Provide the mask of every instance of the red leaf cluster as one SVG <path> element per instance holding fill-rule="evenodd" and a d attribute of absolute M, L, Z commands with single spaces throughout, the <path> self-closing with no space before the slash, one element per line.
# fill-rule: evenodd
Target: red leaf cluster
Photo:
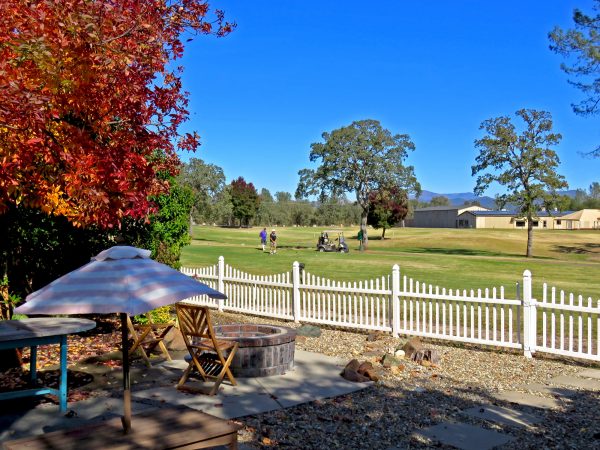
<path fill-rule="evenodd" d="M 196 134 L 180 137 L 178 129 L 188 116 L 187 95 L 182 89 L 179 69 L 173 69 L 171 62 L 183 54 L 182 36 L 191 33 L 225 35 L 236 25 L 225 22 L 222 11 L 216 11 L 214 21 L 208 22 L 209 5 L 200 0 L 6 0 L 0 3 L 0 214 L 12 203 L 40 209 L 53 214 L 65 216 L 76 225 L 96 224 L 106 228 L 117 225 L 124 216 L 144 218 L 155 209 L 148 197 L 167 191 L 164 174 L 176 174 L 179 163 L 176 149 L 195 150 L 199 143 Z"/>

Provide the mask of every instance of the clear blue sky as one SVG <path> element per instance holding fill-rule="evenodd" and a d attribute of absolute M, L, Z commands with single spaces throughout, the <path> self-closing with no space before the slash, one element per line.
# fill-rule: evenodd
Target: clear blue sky
<path fill-rule="evenodd" d="M 225 10 L 227 18 L 237 21 L 238 28 L 226 38 L 198 37 L 186 46 L 184 88 L 190 92 L 191 119 L 184 128 L 199 131 L 203 144 L 194 156 L 223 168 L 228 182 L 239 176 L 271 191 L 295 192 L 298 170 L 309 166 L 310 144 L 321 140 L 321 134 L 362 119 L 376 119 L 394 133 L 408 133 L 417 146 L 407 162 L 413 165 L 424 190 L 447 193 L 472 191 L 474 184 L 470 168 L 477 153 L 472 142 L 482 136 L 478 125 L 487 118 L 512 114 L 520 108 L 544 109 L 552 113 L 556 130 L 564 136 L 557 149 L 561 160 L 559 172 L 566 176 L 571 188 L 587 188 L 592 181 L 600 181 L 600 159 L 583 158 L 579 153 L 590 151 L 600 143 L 600 117 L 584 118 L 573 114 L 570 104 L 582 98 L 580 92 L 568 84 L 566 75 L 559 68 L 562 58 L 549 50 L 547 34 L 554 26 L 571 27 L 573 8 L 591 11 L 592 0 L 479 0 L 433 1 L 275 0 L 213 0 L 210 5 Z M 486 192 L 492 195 L 500 190 L 496 188 Z"/>

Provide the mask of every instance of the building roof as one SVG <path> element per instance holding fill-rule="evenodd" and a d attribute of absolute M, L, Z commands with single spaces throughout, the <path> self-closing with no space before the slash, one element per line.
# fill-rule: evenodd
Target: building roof
<path fill-rule="evenodd" d="M 433 206 L 431 207 L 417 208 L 416 207 L 415 212 L 430 211 L 437 211 L 454 210 L 458 210 L 462 208 L 455 206 Z"/>
<path fill-rule="evenodd" d="M 568 213 L 568 212 L 561 216 L 561 219 L 567 220 L 590 221 L 600 221 L 600 209 L 583 209 L 578 211 Z"/>
<path fill-rule="evenodd" d="M 415 212 L 434 211 L 451 211 L 468 210 L 472 208 L 482 209 L 483 210 L 488 210 L 484 207 L 473 205 L 463 206 L 436 206 L 420 208 L 415 209 Z"/>
<path fill-rule="evenodd" d="M 517 211 L 490 211 L 492 210 L 483 211 L 467 211 L 464 213 L 469 213 L 475 216 L 488 217 L 525 217 Z M 537 213 L 537 217 L 553 217 L 563 219 L 565 218 L 564 214 L 569 214 L 573 213 L 572 211 L 556 212 L 550 213 L 546 211 L 541 211 Z"/>

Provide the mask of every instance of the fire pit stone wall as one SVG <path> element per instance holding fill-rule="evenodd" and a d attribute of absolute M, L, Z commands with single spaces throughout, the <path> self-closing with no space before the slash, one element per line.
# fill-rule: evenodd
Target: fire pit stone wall
<path fill-rule="evenodd" d="M 272 325 L 234 324 L 215 326 L 215 331 L 219 339 L 234 340 L 238 342 L 239 346 L 230 367 L 234 376 L 242 378 L 259 377 L 281 375 L 287 371 L 293 369 L 296 332 L 293 328 Z"/>

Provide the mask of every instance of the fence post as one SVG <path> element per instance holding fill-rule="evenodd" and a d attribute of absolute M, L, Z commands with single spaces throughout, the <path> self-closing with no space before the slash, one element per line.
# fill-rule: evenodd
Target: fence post
<path fill-rule="evenodd" d="M 516 329 L 517 337 L 517 342 L 523 344 L 522 336 L 522 332 L 524 327 L 522 324 L 523 306 L 521 292 L 521 283 L 516 281 L 516 300 L 520 301 L 521 303 L 517 308 L 516 312 L 517 316 L 517 325 Z"/>
<path fill-rule="evenodd" d="M 295 323 L 300 323 L 300 292 L 299 288 L 300 282 L 300 275 L 299 264 L 298 260 L 293 262 L 292 277 L 292 285 L 293 283 L 292 296 L 293 317 Z"/>
<path fill-rule="evenodd" d="M 392 323 L 392 334 L 394 337 L 398 337 L 400 333 L 400 268 L 396 263 L 392 269 L 392 294 L 391 298 L 392 304 L 392 315 L 391 319 Z"/>
<path fill-rule="evenodd" d="M 219 256 L 218 261 L 218 268 L 217 272 L 218 278 L 218 288 L 217 290 L 222 293 L 224 293 L 224 258 L 223 256 Z M 217 302 L 218 306 L 218 311 L 221 312 L 223 311 L 223 300 L 219 298 Z"/>
<path fill-rule="evenodd" d="M 529 270 L 525 270 L 523 274 L 523 298 L 522 302 L 523 308 L 523 346 L 524 354 L 527 358 L 531 358 L 536 349 L 537 339 L 537 326 L 536 301 L 532 297 L 532 275 Z"/>

